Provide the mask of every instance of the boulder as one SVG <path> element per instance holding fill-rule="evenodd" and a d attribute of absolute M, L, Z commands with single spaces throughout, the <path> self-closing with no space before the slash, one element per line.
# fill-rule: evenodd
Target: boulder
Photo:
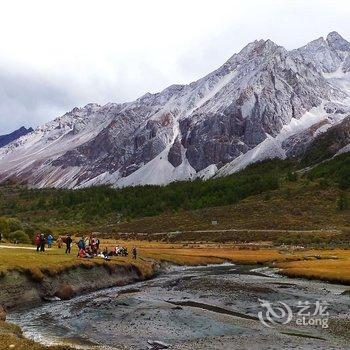
<path fill-rule="evenodd" d="M 61 299 L 62 300 L 67 300 L 72 298 L 74 294 L 74 291 L 71 285 L 64 283 L 62 283 L 58 288 L 55 294 L 55 296 Z"/>

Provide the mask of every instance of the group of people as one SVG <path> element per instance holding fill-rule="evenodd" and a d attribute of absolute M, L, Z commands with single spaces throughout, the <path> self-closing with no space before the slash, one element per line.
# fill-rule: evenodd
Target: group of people
<path fill-rule="evenodd" d="M 110 257 L 115 256 L 128 256 L 128 251 L 126 247 L 116 246 L 110 251 L 106 246 L 101 252 L 100 247 L 100 242 L 98 238 L 92 237 L 87 238 L 81 237 L 77 244 L 78 246 L 78 257 L 83 258 L 87 258 L 100 257 L 110 261 Z M 135 246 L 132 249 L 132 255 L 133 259 L 137 259 L 137 250 Z"/>
<path fill-rule="evenodd" d="M 47 242 L 48 248 L 51 248 L 54 241 L 54 238 L 50 233 L 46 238 L 44 234 L 41 234 L 37 233 L 35 237 L 35 241 L 36 249 L 37 252 L 45 252 L 45 247 Z"/>
<path fill-rule="evenodd" d="M 98 255 L 100 246 L 100 240 L 93 236 L 91 236 L 87 238 L 81 237 L 81 239 L 77 242 L 78 250 L 78 257 L 84 257 L 88 258 L 93 257 Z"/>
<path fill-rule="evenodd" d="M 115 256 L 128 256 L 128 252 L 127 247 L 117 246 L 110 250 L 106 247 L 101 252 L 100 247 L 100 240 L 96 237 L 92 235 L 88 237 L 81 237 L 76 243 L 78 248 L 78 252 L 77 257 L 82 258 L 87 258 L 100 257 L 110 261 L 110 257 Z M 45 252 L 46 242 L 49 249 L 53 246 L 54 238 L 50 233 L 46 238 L 44 234 L 37 233 L 35 237 L 35 243 L 37 248 L 37 252 Z M 57 247 L 61 249 L 63 242 L 66 246 L 65 254 L 71 254 L 72 243 L 74 242 L 70 234 L 68 234 L 64 237 L 60 236 L 57 240 Z M 132 251 L 132 258 L 136 260 L 138 255 L 136 246 L 133 246 Z"/>

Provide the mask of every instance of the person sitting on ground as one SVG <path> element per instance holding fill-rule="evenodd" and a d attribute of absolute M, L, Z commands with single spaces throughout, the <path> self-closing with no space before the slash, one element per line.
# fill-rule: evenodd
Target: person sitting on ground
<path fill-rule="evenodd" d="M 109 252 L 109 256 L 116 256 L 116 247 L 115 247 Z"/>
<path fill-rule="evenodd" d="M 125 247 L 121 247 L 120 254 L 122 256 L 127 257 L 128 255 L 128 249 Z"/>
<path fill-rule="evenodd" d="M 84 257 L 92 258 L 93 256 L 93 254 L 90 247 L 88 245 L 85 250 L 86 256 Z"/>
<path fill-rule="evenodd" d="M 84 237 L 80 237 L 82 238 L 78 241 L 77 246 L 78 244 L 78 251 L 79 249 L 78 256 L 80 251 L 80 250 L 84 250 L 85 253 L 85 242 Z"/>
<path fill-rule="evenodd" d="M 103 255 L 105 260 L 110 260 L 108 249 L 106 246 L 102 253 Z"/>
<path fill-rule="evenodd" d="M 106 246 L 102 253 L 104 256 L 108 256 L 109 252 L 108 254 L 108 249 Z"/>
<path fill-rule="evenodd" d="M 116 255 L 119 256 L 128 256 L 128 251 L 126 247 L 121 246 L 117 246 L 116 249 Z"/>
<path fill-rule="evenodd" d="M 105 260 L 109 261 L 110 259 L 109 255 L 110 253 L 109 254 L 108 249 L 107 247 L 96 256 L 103 258 Z"/>
<path fill-rule="evenodd" d="M 78 253 L 78 257 L 81 258 L 85 258 L 86 257 L 86 253 L 84 249 L 82 248 L 80 249 L 79 249 Z"/>

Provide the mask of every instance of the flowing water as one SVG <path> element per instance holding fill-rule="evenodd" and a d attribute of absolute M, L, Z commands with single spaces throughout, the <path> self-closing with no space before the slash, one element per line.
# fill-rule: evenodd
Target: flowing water
<path fill-rule="evenodd" d="M 235 349 L 348 349 L 350 340 L 350 295 L 346 286 L 288 278 L 277 275 L 270 269 L 253 266 L 239 266 L 231 264 L 222 264 L 203 267 L 169 268 L 155 279 L 122 287 L 117 287 L 77 297 L 71 300 L 46 303 L 35 309 L 18 311 L 9 315 L 9 321 L 20 325 L 26 336 L 45 344 L 72 344 L 78 348 L 151 349 Z M 309 302 L 315 314 L 315 304 L 328 302 L 327 314 L 321 317 L 327 319 L 328 328 L 313 324 L 298 325 L 295 320 L 300 309 L 299 303 Z M 282 317 L 271 324 L 260 300 L 265 300 L 280 306 L 282 301 L 293 314 L 293 320 L 287 320 Z M 263 314 L 264 325 L 259 318 L 259 312 Z"/>

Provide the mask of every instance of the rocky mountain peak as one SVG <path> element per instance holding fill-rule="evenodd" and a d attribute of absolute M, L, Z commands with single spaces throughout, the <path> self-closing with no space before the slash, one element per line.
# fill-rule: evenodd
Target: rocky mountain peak
<path fill-rule="evenodd" d="M 307 63 L 311 63 L 315 68 L 324 73 L 331 73 L 337 71 L 344 63 L 343 71 L 345 72 L 347 69 L 350 58 L 349 60 L 350 43 L 344 39 L 341 35 L 334 31 L 334 32 L 329 33 L 326 39 L 322 37 L 313 41 L 298 49 L 291 51 L 291 55 L 296 58 Z"/>
<path fill-rule="evenodd" d="M 338 32 L 334 31 L 333 31 L 329 33 L 326 39 L 327 42 L 332 49 L 342 51 L 350 51 L 350 42 L 349 42 L 342 37 Z"/>
<path fill-rule="evenodd" d="M 324 38 L 325 37 L 319 37 L 319 38 L 312 41 L 303 47 L 310 49 L 309 50 L 325 47 L 327 47 L 328 43 L 327 42 Z"/>
<path fill-rule="evenodd" d="M 252 42 L 247 45 L 239 52 L 238 56 L 243 56 L 247 57 L 252 58 L 259 56 L 264 56 L 269 55 L 275 51 L 280 47 L 272 41 L 268 39 L 269 40 L 260 39 L 262 40 L 256 40 Z M 237 55 L 235 55 L 231 57 L 235 57 Z"/>

